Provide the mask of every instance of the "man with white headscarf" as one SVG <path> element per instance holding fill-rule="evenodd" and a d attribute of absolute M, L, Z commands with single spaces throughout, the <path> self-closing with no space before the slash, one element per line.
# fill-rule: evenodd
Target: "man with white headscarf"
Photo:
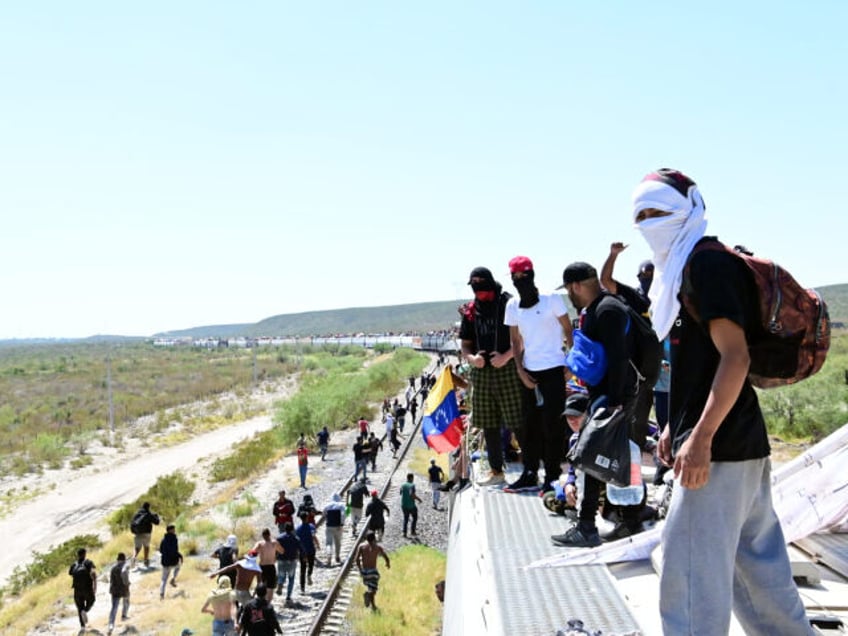
<path fill-rule="evenodd" d="M 657 336 L 670 338 L 672 365 L 669 422 L 657 445 L 660 459 L 675 470 L 676 485 L 663 532 L 663 563 L 660 580 L 660 608 L 665 634 L 728 634 L 732 610 L 748 634 L 813 634 L 792 576 L 784 538 L 771 502 L 769 446 L 765 424 L 754 390 L 747 378 L 749 364 L 748 339 L 755 331 L 759 318 L 754 281 L 743 262 L 727 251 L 703 250 L 691 255 L 696 243 L 716 239 L 706 236 L 705 204 L 694 181 L 676 170 L 661 169 L 646 176 L 633 193 L 633 216 L 636 227 L 652 249 L 655 272 L 650 294 Z"/>

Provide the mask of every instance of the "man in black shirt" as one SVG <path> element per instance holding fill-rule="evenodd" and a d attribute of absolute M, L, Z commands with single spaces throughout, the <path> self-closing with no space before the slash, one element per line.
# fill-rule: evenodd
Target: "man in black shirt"
<path fill-rule="evenodd" d="M 267 588 L 264 583 L 260 583 L 254 590 L 255 597 L 245 605 L 241 611 L 239 623 L 239 635 L 244 636 L 272 636 L 275 632 L 279 634 L 283 633 L 275 612 L 273 608 L 266 598 Z"/>
<path fill-rule="evenodd" d="M 728 633 L 731 609 L 747 634 L 812 634 L 792 576 L 783 534 L 771 502 L 769 447 L 765 425 L 756 394 L 747 377 L 750 362 L 748 344 L 759 323 L 754 282 L 742 261 L 728 252 L 702 251 L 690 258 L 694 246 L 705 238 L 704 204 L 695 182 L 676 170 L 662 169 L 647 175 L 633 194 L 633 219 L 652 250 L 656 272 L 651 292 L 654 326 L 660 338 L 670 336 L 672 371 L 669 424 L 662 433 L 658 447 L 660 459 L 673 467 L 676 483 L 663 534 L 663 565 L 660 583 L 660 607 L 664 634 Z"/>
<path fill-rule="evenodd" d="M 635 371 L 630 361 L 633 356 L 635 329 L 628 329 L 629 310 L 618 297 L 602 290 L 594 267 L 584 262 L 574 262 L 563 271 L 563 284 L 573 305 L 580 313 L 580 329 L 588 339 L 603 345 L 607 361 L 607 371 L 597 384 L 588 386 L 590 404 L 610 411 L 624 410 L 626 414 L 620 425 L 627 425 L 633 413 L 636 402 L 638 384 Z M 604 483 L 585 473 L 585 480 L 578 508 L 578 523 L 563 534 L 552 536 L 554 544 L 567 547 L 594 547 L 601 543 L 595 520 L 598 509 L 600 492 Z M 616 539 L 638 533 L 642 529 L 639 515 L 642 505 L 621 506 L 622 521 L 603 538 Z M 604 406 L 597 406 L 597 402 L 603 397 L 607 398 Z"/>
<path fill-rule="evenodd" d="M 475 298 L 459 308 L 462 318 L 459 334 L 462 355 L 470 365 L 472 390 L 471 397 L 473 424 L 484 432 L 490 468 L 490 472 L 481 479 L 480 485 L 492 485 L 504 482 L 504 462 L 501 429 L 504 425 L 516 432 L 520 428 L 522 417 L 522 387 L 513 358 L 509 329 L 504 323 L 504 313 L 507 302 L 511 297 L 494 278 L 490 270 L 484 267 L 477 267 L 471 271 L 468 283 L 474 292 Z"/>

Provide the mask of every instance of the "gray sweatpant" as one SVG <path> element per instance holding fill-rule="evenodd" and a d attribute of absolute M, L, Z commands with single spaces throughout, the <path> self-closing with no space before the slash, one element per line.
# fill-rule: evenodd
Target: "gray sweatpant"
<path fill-rule="evenodd" d="M 792 577 L 790 564 L 782 531 L 772 505 L 770 479 L 770 459 L 765 458 L 738 462 L 712 462 L 708 485 L 698 490 L 685 489 L 676 482 L 662 537 L 663 563 L 660 579 L 660 607 L 664 634 L 685 635 L 727 635 L 730 626 L 731 608 L 747 635 L 800 636 L 813 633 L 807 621 L 804 607 Z"/>

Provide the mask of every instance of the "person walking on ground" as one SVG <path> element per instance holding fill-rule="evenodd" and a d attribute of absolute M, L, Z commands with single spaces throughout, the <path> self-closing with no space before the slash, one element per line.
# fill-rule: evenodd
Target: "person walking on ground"
<path fill-rule="evenodd" d="M 428 471 L 429 481 L 432 493 L 433 508 L 438 510 L 443 478 L 444 480 L 444 470 L 437 464 L 435 459 L 431 459 Z"/>
<path fill-rule="evenodd" d="M 365 516 L 369 519 L 368 524 L 368 529 L 374 531 L 377 536 L 378 540 L 382 540 L 385 529 L 385 515 L 390 515 L 390 511 L 388 507 L 379 497 L 377 489 L 371 492 L 371 500 L 365 510 Z"/>
<path fill-rule="evenodd" d="M 299 516 L 301 522 L 296 531 L 300 544 L 300 582 L 301 594 L 305 594 L 305 589 L 306 583 L 312 586 L 312 574 L 314 569 L 316 552 L 320 547 L 316 534 L 316 528 L 311 522 L 310 524 L 307 513 L 304 513 Z"/>
<path fill-rule="evenodd" d="M 283 589 L 283 585 L 287 583 L 286 597 L 285 601 L 287 605 L 291 603 L 293 590 L 297 568 L 301 551 L 300 542 L 294 531 L 294 523 L 288 522 L 284 528 L 284 532 L 277 537 L 277 541 L 283 548 L 283 553 L 277 555 L 277 587 L 276 592 L 278 596 L 282 594 Z"/>
<path fill-rule="evenodd" d="M 255 544 L 251 552 L 257 555 L 261 571 L 261 578 L 268 591 L 268 601 L 272 600 L 277 578 L 276 560 L 277 556 L 284 554 L 284 549 L 277 540 L 271 537 L 271 532 L 269 528 L 265 528 L 262 532 L 262 539 Z"/>
<path fill-rule="evenodd" d="M 223 575 L 218 578 L 217 587 L 211 591 L 201 609 L 201 613 L 208 613 L 213 616 L 212 629 L 212 636 L 235 636 L 236 632 L 234 620 L 234 606 L 231 581 L 228 577 Z"/>
<path fill-rule="evenodd" d="M 302 489 L 306 489 L 306 482 L 308 467 L 308 450 L 306 446 L 305 440 L 301 439 L 298 443 L 297 452 L 296 450 L 300 482 L 300 486 Z"/>
<path fill-rule="evenodd" d="M 403 536 L 406 537 L 410 519 L 411 519 L 411 535 L 416 537 L 418 510 L 416 502 L 423 501 L 417 496 L 414 481 L 414 473 L 408 473 L 406 482 L 400 487 L 401 505 L 403 516 Z"/>
<path fill-rule="evenodd" d="M 476 267 L 471 271 L 468 282 L 474 293 L 474 299 L 459 308 L 462 316 L 459 333 L 462 356 L 469 365 L 472 388 L 471 403 L 474 426 L 482 430 L 485 438 L 490 470 L 480 481 L 480 485 L 496 485 L 504 482 L 504 459 L 501 432 L 503 425 L 514 431 L 520 430 L 523 421 L 522 402 L 522 386 L 513 356 L 509 327 L 504 322 L 506 306 L 511 297 L 494 278 L 490 270 L 484 267 Z"/>
<path fill-rule="evenodd" d="M 305 513 L 309 522 L 314 525 L 318 524 L 316 519 L 324 513 L 318 510 L 314 503 L 314 500 L 311 494 L 305 494 L 302 502 L 298 508 L 297 513 L 297 517 L 299 518 Z"/>
<path fill-rule="evenodd" d="M 261 569 L 255 556 L 248 555 L 231 565 L 215 571 L 208 576 L 213 579 L 231 571 L 236 571 L 236 581 L 233 593 L 233 598 L 237 608 L 251 600 L 250 588 L 254 581 L 261 578 Z"/>
<path fill-rule="evenodd" d="M 362 478 L 367 480 L 367 461 L 365 458 L 363 450 L 364 435 L 360 434 L 356 439 L 352 448 L 354 456 L 355 466 L 354 481 L 358 478 L 361 471 Z"/>
<path fill-rule="evenodd" d="M 372 472 L 376 472 L 376 464 L 378 452 L 383 450 L 383 445 L 381 440 L 377 438 L 373 431 L 369 436 L 368 442 L 370 450 L 370 454 L 371 468 Z"/>
<path fill-rule="evenodd" d="M 211 556 L 218 559 L 219 563 L 219 569 L 222 569 L 235 563 L 238 556 L 237 536 L 233 534 L 229 534 L 223 546 L 218 546 Z M 236 571 L 229 571 L 226 576 L 230 579 L 231 589 L 235 587 Z"/>
<path fill-rule="evenodd" d="M 241 636 L 272 636 L 275 632 L 279 634 L 283 633 L 275 612 L 267 598 L 268 590 L 264 583 L 260 583 L 255 590 L 255 597 L 246 604 L 240 615 L 239 624 Z"/>
<path fill-rule="evenodd" d="M 403 432 L 405 426 L 405 422 L 407 410 L 408 409 L 401 404 L 399 404 L 396 409 L 394 414 L 396 419 L 397 425 L 401 433 Z M 409 403 L 409 400 L 406 401 Z"/>
<path fill-rule="evenodd" d="M 408 407 L 411 418 L 411 424 L 414 428 L 415 424 L 416 414 L 418 409 L 416 397 L 413 396 Z"/>
<path fill-rule="evenodd" d="M 397 428 L 398 427 L 394 427 L 391 432 L 389 439 L 392 450 L 393 456 L 392 454 L 393 459 L 396 458 L 397 452 L 402 445 L 399 432 Z"/>
<path fill-rule="evenodd" d="M 108 625 L 108 634 L 112 633 L 117 615 L 118 607 L 122 602 L 122 620 L 127 620 L 130 603 L 130 578 L 129 576 L 130 566 L 124 553 L 120 552 L 117 556 L 117 561 L 110 570 L 109 579 L 109 590 L 111 598 L 111 606 Z"/>
<path fill-rule="evenodd" d="M 519 439 L 524 467 L 522 475 L 507 488 L 512 492 L 538 489 L 538 472 L 540 461 L 544 464 L 545 474 L 542 491 L 552 490 L 551 482 L 559 478 L 561 471 L 560 463 L 565 459 L 566 428 L 560 417 L 565 403 L 565 358 L 564 347 L 572 346 L 572 326 L 562 295 L 555 293 L 540 293 L 535 284 L 535 273 L 531 260 L 525 256 L 517 256 L 509 261 L 511 276 L 519 296 L 508 301 L 504 315 L 504 324 L 509 325 L 511 344 L 518 374 L 522 384 L 523 410 L 524 417 Z"/>
<path fill-rule="evenodd" d="M 77 560 L 69 567 L 69 574 L 72 578 L 72 587 L 74 591 L 74 601 L 77 609 L 81 628 L 85 629 L 88 622 L 87 614 L 95 602 L 97 581 L 96 576 L 96 569 L 94 563 L 86 558 L 87 552 L 84 547 L 77 550 Z"/>
<path fill-rule="evenodd" d="M 383 548 L 377 542 L 375 532 L 369 531 L 366 535 L 366 542 L 359 546 L 356 556 L 356 564 L 360 572 L 361 579 L 366 588 L 364 595 L 364 601 L 365 607 L 371 607 L 373 612 L 378 610 L 375 601 L 380 575 L 377 567 L 378 557 L 382 556 L 388 569 L 390 569 L 390 560 Z"/>
<path fill-rule="evenodd" d="M 176 579 L 179 573 L 183 560 L 183 556 L 179 551 L 179 546 L 174 524 L 169 524 L 166 528 L 166 532 L 160 543 L 159 550 L 161 557 L 162 572 L 160 590 L 160 600 L 164 598 L 165 589 L 169 576 L 173 573 L 169 584 L 173 587 L 177 587 Z"/>
<path fill-rule="evenodd" d="M 650 292 L 653 324 L 659 338 L 671 337 L 670 419 L 658 442 L 658 458 L 673 469 L 676 481 L 662 536 L 663 565 L 660 577 L 660 613 L 665 634 L 727 634 L 732 611 L 747 634 L 808 635 L 813 633 L 793 578 L 784 536 L 772 503 L 770 449 L 765 422 L 756 393 L 748 378 L 750 362 L 749 345 L 760 327 L 756 285 L 745 263 L 727 251 L 704 250 L 692 255 L 693 248 L 700 242 L 716 240 L 705 236 L 707 224 L 703 199 L 694 181 L 677 170 L 661 169 L 646 176 L 633 193 L 632 219 L 654 254 L 655 276 Z"/>
<path fill-rule="evenodd" d="M 152 526 L 160 524 L 160 516 L 150 511 L 150 502 L 144 502 L 141 508 L 134 514 L 129 528 L 134 536 L 134 550 L 133 563 L 135 563 L 139 554 L 143 550 L 143 559 L 145 567 L 149 568 L 149 553 L 152 535 Z"/>
<path fill-rule="evenodd" d="M 355 537 L 357 533 L 358 524 L 362 517 L 364 505 L 364 500 L 368 493 L 367 485 L 364 480 L 359 480 L 347 491 L 346 503 L 350 507 L 352 534 Z"/>
<path fill-rule="evenodd" d="M 282 533 L 286 523 L 293 523 L 295 508 L 294 502 L 286 497 L 286 490 L 280 490 L 278 494 L 278 499 L 273 503 L 272 512 L 277 526 L 278 532 Z"/>
<path fill-rule="evenodd" d="M 369 431 L 369 423 L 367 419 L 363 416 L 361 416 L 358 421 L 358 428 L 359 426 L 360 435 L 367 435 Z"/>
<path fill-rule="evenodd" d="M 332 502 L 325 507 L 323 512 L 325 521 L 325 547 L 327 554 L 327 564 L 331 563 L 333 550 L 335 553 L 335 559 L 337 564 L 341 563 L 340 555 L 344 524 L 345 510 L 345 506 L 342 502 L 341 497 L 337 492 L 332 495 Z"/>
<path fill-rule="evenodd" d="M 330 434 L 327 426 L 324 426 L 321 431 L 318 432 L 317 437 L 320 452 L 321 456 L 321 461 L 325 461 L 325 457 L 327 452 L 330 438 Z"/>

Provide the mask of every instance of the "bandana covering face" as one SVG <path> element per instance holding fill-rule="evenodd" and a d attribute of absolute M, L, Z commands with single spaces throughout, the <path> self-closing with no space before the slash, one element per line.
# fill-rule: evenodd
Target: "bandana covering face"
<path fill-rule="evenodd" d="M 663 169 L 647 176 L 633 192 L 633 215 L 634 221 L 640 211 L 650 208 L 672 213 L 668 216 L 651 218 L 635 224 L 653 252 L 654 275 L 649 294 L 651 301 L 653 326 L 660 340 L 667 336 L 680 310 L 678 297 L 686 261 L 694 245 L 704 236 L 707 224 L 704 203 L 696 184 L 680 172 Z"/>

